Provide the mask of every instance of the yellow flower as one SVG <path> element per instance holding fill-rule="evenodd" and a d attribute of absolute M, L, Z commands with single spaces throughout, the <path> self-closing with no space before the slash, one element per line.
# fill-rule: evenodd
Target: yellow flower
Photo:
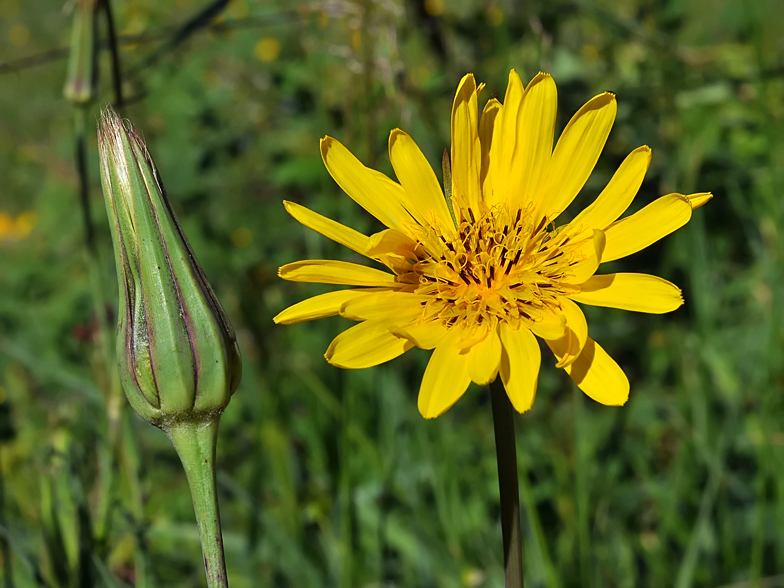
<path fill-rule="evenodd" d="M 328 136 L 321 140 L 321 153 L 329 173 L 347 194 L 388 228 L 369 237 L 292 202 L 284 203 L 289 213 L 302 224 L 385 266 L 390 271 L 334 260 L 305 260 L 280 267 L 279 275 L 287 280 L 359 287 L 326 293 L 296 304 L 274 317 L 277 323 L 289 324 L 339 314 L 358 323 L 334 339 L 325 356 L 332 365 L 345 368 L 366 368 L 391 360 L 414 346 L 434 350 L 421 383 L 418 406 L 425 419 L 440 416 L 462 396 L 471 381 L 483 386 L 500 376 L 514 409 L 523 413 L 534 403 L 541 356 L 536 336 L 546 341 L 558 363 L 587 395 L 605 405 L 623 405 L 628 398 L 629 381 L 615 361 L 589 337 L 586 319 L 577 303 L 651 313 L 671 312 L 683 303 L 680 289 L 662 278 L 638 273 L 595 274 L 600 264 L 634 254 L 685 224 L 711 194 L 668 194 L 620 221 L 643 181 L 652 153 L 646 145 L 631 152 L 595 201 L 567 224 L 556 227 L 554 222 L 584 186 L 603 148 L 617 112 L 615 94 L 607 92 L 593 98 L 575 114 L 552 149 L 557 101 L 555 82 L 548 74 L 540 73 L 526 87 L 512 69 L 503 104 L 492 98 L 478 117 L 478 89 L 472 74 L 464 76 L 458 88 L 452 109 L 451 182 L 445 181 L 450 205 L 424 155 L 408 135 L 397 128 L 390 133 L 389 155 L 399 183 L 361 164 L 340 142 Z"/>

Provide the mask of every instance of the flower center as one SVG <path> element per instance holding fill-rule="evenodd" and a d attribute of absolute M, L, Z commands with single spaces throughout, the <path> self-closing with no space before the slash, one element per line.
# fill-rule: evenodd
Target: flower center
<path fill-rule="evenodd" d="M 500 206 L 477 217 L 471 209 L 466 210 L 455 234 L 451 238 L 438 234 L 429 234 L 421 239 L 415 250 L 416 257 L 407 273 L 399 276 L 399 281 L 412 284 L 414 294 L 429 296 L 423 319 L 440 318 L 447 327 L 453 326 L 494 328 L 499 321 L 508 321 L 517 329 L 519 321 L 535 322 L 559 307 L 558 297 L 579 291 L 578 287 L 565 282 L 571 274 L 571 266 L 585 258 L 568 235 L 548 226 L 547 218 L 535 225 L 527 211 Z"/>

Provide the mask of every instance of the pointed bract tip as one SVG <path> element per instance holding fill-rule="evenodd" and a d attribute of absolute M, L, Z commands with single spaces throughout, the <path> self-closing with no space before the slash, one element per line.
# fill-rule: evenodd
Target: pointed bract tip
<path fill-rule="evenodd" d="M 99 143 L 105 143 L 111 140 L 112 137 L 123 131 L 123 126 L 122 121 L 109 104 L 100 110 L 98 124 L 98 139 Z"/>

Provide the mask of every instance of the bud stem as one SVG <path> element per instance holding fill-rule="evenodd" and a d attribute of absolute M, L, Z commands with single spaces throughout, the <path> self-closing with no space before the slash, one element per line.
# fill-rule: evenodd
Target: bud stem
<path fill-rule="evenodd" d="M 164 430 L 172 441 L 184 467 L 191 492 L 201 542 L 208 588 L 228 588 L 218 502 L 216 491 L 215 458 L 218 425 L 219 419 L 214 418 L 207 421 L 182 421 L 166 426 Z"/>

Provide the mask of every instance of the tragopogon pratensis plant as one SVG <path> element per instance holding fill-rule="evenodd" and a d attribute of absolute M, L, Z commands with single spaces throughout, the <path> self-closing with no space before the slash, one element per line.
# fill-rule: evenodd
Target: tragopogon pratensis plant
<path fill-rule="evenodd" d="M 493 406 L 499 466 L 508 587 L 522 582 L 513 423 L 509 402 L 519 413 L 529 410 L 534 402 L 541 359 L 537 336 L 550 347 L 558 363 L 587 395 L 605 405 L 622 405 L 628 400 L 629 381 L 617 363 L 588 334 L 588 325 L 578 303 L 651 313 L 670 313 L 683 303 L 680 289 L 662 278 L 638 273 L 595 274 L 601 263 L 622 258 L 645 248 L 688 222 L 693 210 L 710 200 L 710 193 L 665 195 L 636 213 L 618 220 L 633 200 L 648 169 L 652 151 L 645 145 L 631 152 L 595 201 L 568 223 L 558 226 L 555 222 L 584 186 L 605 144 L 616 115 L 616 96 L 606 91 L 587 102 L 568 123 L 553 150 L 557 98 L 555 82 L 542 72 L 526 86 L 512 69 L 503 103 L 491 98 L 479 118 L 478 97 L 481 90 L 470 73 L 460 83 L 453 103 L 451 158 L 444 158 L 444 193 L 424 155 L 406 133 L 396 128 L 389 137 L 389 156 L 399 183 L 361 164 L 340 142 L 328 136 L 321 140 L 321 153 L 328 171 L 346 193 L 388 228 L 369 237 L 289 201 L 284 205 L 300 223 L 386 267 L 381 269 L 333 260 L 306 260 L 282 266 L 278 274 L 286 280 L 355 286 L 308 299 L 281 312 L 274 320 L 287 324 L 339 314 L 359 323 L 336 337 L 325 354 L 330 364 L 345 368 L 365 368 L 388 361 L 415 347 L 434 350 L 421 383 L 417 407 L 425 418 L 439 417 L 463 395 L 471 381 L 483 386 L 494 382 Z"/>

